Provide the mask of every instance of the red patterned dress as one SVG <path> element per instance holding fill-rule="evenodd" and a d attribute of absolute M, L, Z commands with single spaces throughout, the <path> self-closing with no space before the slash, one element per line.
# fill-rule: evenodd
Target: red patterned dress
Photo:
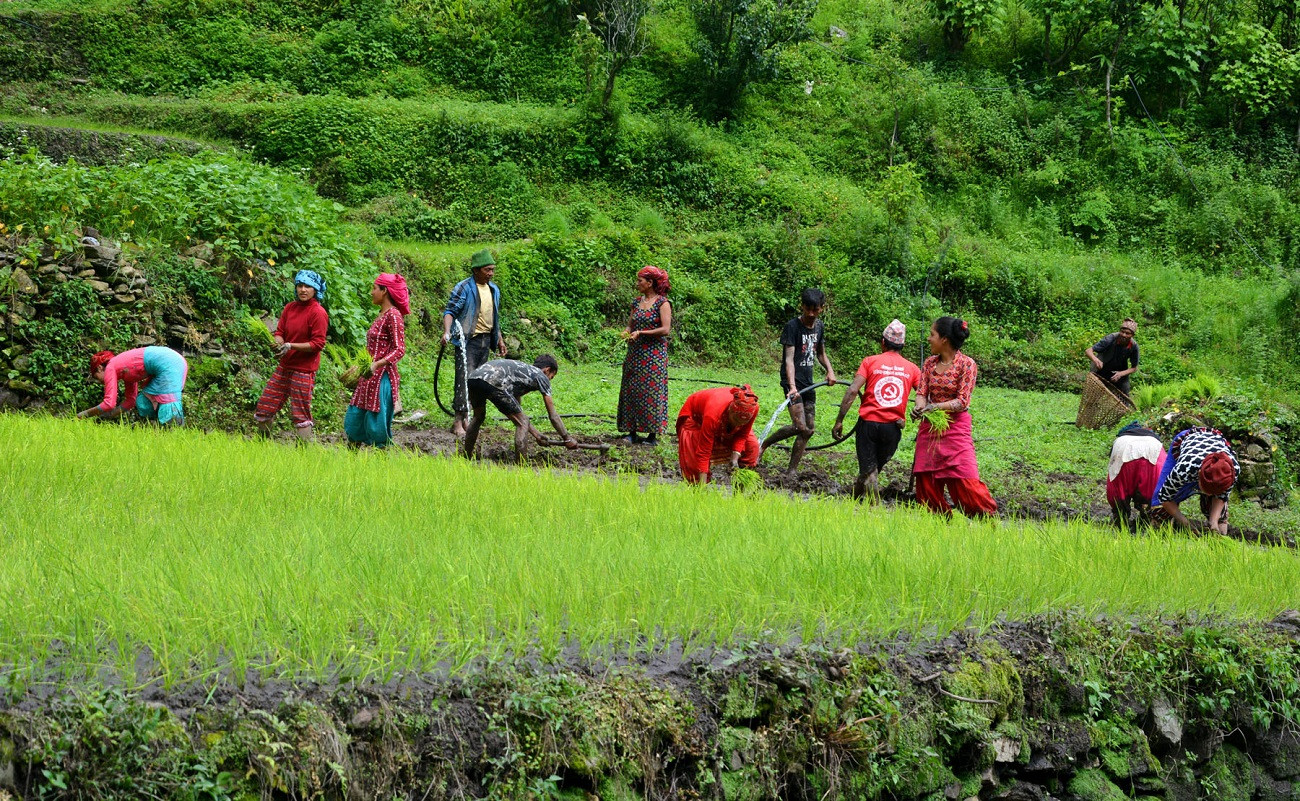
<path fill-rule="evenodd" d="M 958 350 L 952 364 L 942 373 L 938 372 L 940 356 L 932 356 L 925 361 L 916 390 L 930 405 L 959 400 L 964 408 L 957 412 L 948 412 L 950 426 L 942 433 L 937 432 L 924 420 L 919 424 L 914 465 L 916 499 L 935 513 L 950 515 L 954 505 L 967 517 L 995 515 L 998 508 L 986 485 L 980 480 L 973 443 L 972 422 L 968 410 L 978 374 L 977 364 L 968 356 Z M 952 500 L 951 505 L 945 495 L 945 489 Z"/>
<path fill-rule="evenodd" d="M 372 361 L 386 360 L 379 372 L 359 380 L 344 420 L 345 434 L 350 441 L 384 448 L 392 439 L 391 429 L 393 414 L 399 399 L 399 375 L 396 364 L 405 354 L 404 324 L 403 316 L 397 308 L 389 308 L 378 317 L 367 332 L 366 347 Z"/>
<path fill-rule="evenodd" d="M 667 365 L 668 361 L 668 336 L 642 336 L 629 342 L 623 369 L 617 416 L 617 431 L 657 435 L 665 429 L 668 419 Z M 660 295 L 648 309 L 641 309 L 639 299 L 633 301 L 629 325 L 630 331 L 645 331 L 661 327 L 660 308 L 668 300 Z"/>

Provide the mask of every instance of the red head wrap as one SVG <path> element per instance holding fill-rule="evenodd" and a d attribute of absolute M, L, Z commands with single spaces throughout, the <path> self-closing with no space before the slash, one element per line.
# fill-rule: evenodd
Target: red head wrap
<path fill-rule="evenodd" d="M 742 387 L 732 387 L 731 391 L 733 398 L 728 407 L 728 413 L 746 421 L 752 420 L 757 416 L 759 407 L 758 399 L 749 384 Z"/>
<path fill-rule="evenodd" d="M 100 368 L 105 366 L 115 355 L 111 350 L 104 350 L 94 354 L 90 361 L 90 373 L 92 377 Z"/>
<path fill-rule="evenodd" d="M 1234 470 L 1231 457 L 1225 452 L 1220 451 L 1209 454 L 1203 459 L 1199 472 L 1199 488 L 1207 495 L 1222 495 L 1231 489 L 1236 480 L 1236 474 Z"/>
<path fill-rule="evenodd" d="M 655 292 L 660 295 L 668 295 L 670 288 L 670 282 L 667 272 L 662 269 L 652 265 L 647 265 L 637 272 L 637 278 L 644 278 L 650 281 Z"/>
<path fill-rule="evenodd" d="M 382 273 L 375 279 L 375 285 L 386 290 L 392 302 L 403 316 L 410 314 L 409 291 L 404 277 L 400 274 Z"/>

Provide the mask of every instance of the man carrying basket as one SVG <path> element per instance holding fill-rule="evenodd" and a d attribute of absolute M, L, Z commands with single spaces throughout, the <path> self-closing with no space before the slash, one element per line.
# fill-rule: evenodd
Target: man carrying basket
<path fill-rule="evenodd" d="M 1092 372 L 1112 384 L 1127 396 L 1131 393 L 1130 376 L 1138 370 L 1139 348 L 1134 339 L 1136 331 L 1136 322 L 1130 318 L 1123 321 L 1118 332 L 1109 334 L 1084 351 L 1093 364 Z"/>

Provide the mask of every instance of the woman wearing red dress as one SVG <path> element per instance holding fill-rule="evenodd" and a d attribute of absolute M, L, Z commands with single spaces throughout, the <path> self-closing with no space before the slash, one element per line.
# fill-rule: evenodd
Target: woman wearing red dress
<path fill-rule="evenodd" d="M 967 517 L 995 515 L 997 507 L 986 485 L 980 480 L 973 443 L 971 419 L 968 410 L 978 371 L 976 362 L 960 350 L 970 334 L 968 324 L 959 318 L 945 316 L 935 320 L 928 341 L 932 355 L 923 365 L 913 410 L 915 418 L 933 411 L 944 411 L 950 422 L 946 430 L 940 431 L 923 419 L 919 425 L 914 469 L 917 500 L 934 512 L 950 516 L 954 505 Z M 945 495 L 945 489 L 951 498 L 951 505 Z"/>
<path fill-rule="evenodd" d="M 381 308 L 381 313 L 367 333 L 366 348 L 372 360 L 367 375 L 358 382 L 344 420 L 344 429 L 348 440 L 355 444 L 367 444 L 382 448 L 388 445 L 392 438 L 391 427 L 394 411 L 399 399 L 399 375 L 395 364 L 405 355 L 404 316 L 410 313 L 409 294 L 405 280 L 401 275 L 383 273 L 377 278 L 371 292 L 372 301 Z"/>
<path fill-rule="evenodd" d="M 628 327 L 622 332 L 629 343 L 623 369 L 617 416 L 617 431 L 628 432 L 627 442 L 632 445 L 642 442 L 638 435 L 645 434 L 644 442 L 653 446 L 666 425 L 668 418 L 667 366 L 668 360 L 668 341 L 672 319 L 672 306 L 666 297 L 670 286 L 667 272 L 654 266 L 645 266 L 637 273 L 636 286 L 639 296 L 632 304 Z"/>

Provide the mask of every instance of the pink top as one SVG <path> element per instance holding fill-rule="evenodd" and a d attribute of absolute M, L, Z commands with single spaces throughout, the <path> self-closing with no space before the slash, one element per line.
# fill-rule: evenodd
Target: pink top
<path fill-rule="evenodd" d="M 386 365 L 377 373 L 359 381 L 350 404 L 366 411 L 376 412 L 380 411 L 379 395 L 382 377 L 386 374 L 390 377 L 393 406 L 397 405 L 399 397 L 399 375 L 395 365 L 405 354 L 404 321 L 399 309 L 393 307 L 381 314 L 372 325 L 367 334 L 366 347 L 372 361 L 386 360 Z"/>
<path fill-rule="evenodd" d="M 145 348 L 138 348 L 115 355 L 104 367 L 104 398 L 99 407 L 104 412 L 110 411 L 118 405 L 118 381 L 125 383 L 121 399 L 123 406 L 128 407 L 134 406 L 139 390 L 139 384 L 148 378 L 144 365 Z"/>
<path fill-rule="evenodd" d="M 916 389 L 917 394 L 926 397 L 928 403 L 936 404 L 959 399 L 964 409 L 969 409 L 972 392 L 977 380 L 978 369 L 975 360 L 958 350 L 950 367 L 943 373 L 935 372 L 941 360 L 937 355 L 930 357 L 924 362 Z"/>

